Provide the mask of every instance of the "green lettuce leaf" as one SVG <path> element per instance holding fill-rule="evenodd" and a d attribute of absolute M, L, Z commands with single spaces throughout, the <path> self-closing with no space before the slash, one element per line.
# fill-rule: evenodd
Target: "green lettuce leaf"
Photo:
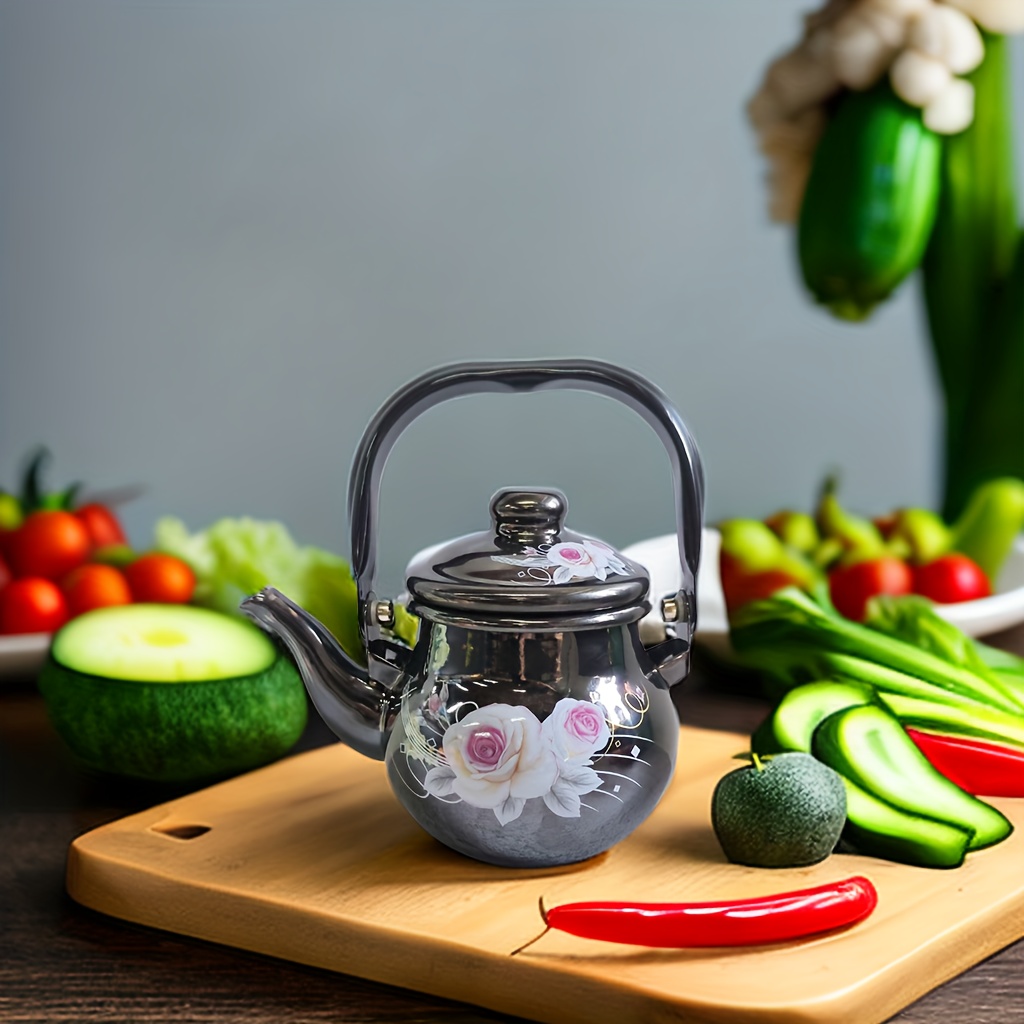
<path fill-rule="evenodd" d="M 155 548 L 186 560 L 197 576 L 194 602 L 230 614 L 239 614 L 240 600 L 268 585 L 276 588 L 312 614 L 331 632 L 350 656 L 366 661 L 358 626 L 356 586 L 348 563 L 339 556 L 317 547 L 298 545 L 282 523 L 245 518 L 225 518 L 196 533 L 190 533 L 181 519 L 163 516 L 155 525 Z"/>

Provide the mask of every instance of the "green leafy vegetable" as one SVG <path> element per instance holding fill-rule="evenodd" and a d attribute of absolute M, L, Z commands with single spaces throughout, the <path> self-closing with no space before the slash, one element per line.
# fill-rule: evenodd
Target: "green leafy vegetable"
<path fill-rule="evenodd" d="M 918 685 L 920 681 L 958 701 L 965 699 L 986 704 L 1018 715 L 1024 712 L 1024 692 L 1007 683 L 1002 676 L 983 665 L 969 667 L 892 636 L 844 618 L 814 602 L 809 596 L 795 588 L 787 588 L 766 599 L 752 602 L 739 609 L 731 621 L 731 643 L 746 664 L 763 671 L 784 688 L 812 679 L 831 678 L 858 679 L 880 687 L 879 674 Z M 839 674 L 834 666 L 841 655 L 846 670 Z"/>
<path fill-rule="evenodd" d="M 244 518 L 224 518 L 202 531 L 191 534 L 180 519 L 164 516 L 155 526 L 155 544 L 159 550 L 178 556 L 190 565 L 197 576 L 195 603 L 236 615 L 242 598 L 267 586 L 274 586 L 319 619 L 352 657 L 365 660 L 357 619 L 357 590 L 348 564 L 343 558 L 314 546 L 299 546 L 282 523 Z M 399 622 L 402 633 L 415 635 L 416 619 L 406 614 Z"/>
<path fill-rule="evenodd" d="M 866 625 L 881 632 L 944 658 L 951 662 L 998 681 L 1006 692 L 1013 693 L 1018 702 L 1024 701 L 1024 659 L 1015 654 L 992 647 L 970 637 L 936 613 L 930 601 L 916 596 L 878 597 L 869 604 Z"/>
<path fill-rule="evenodd" d="M 919 596 L 905 595 L 897 597 L 880 596 L 869 602 L 865 624 L 871 628 L 943 658 L 954 664 L 984 673 L 989 667 L 981 657 L 974 641 L 954 625 L 937 614 L 931 601 Z"/>

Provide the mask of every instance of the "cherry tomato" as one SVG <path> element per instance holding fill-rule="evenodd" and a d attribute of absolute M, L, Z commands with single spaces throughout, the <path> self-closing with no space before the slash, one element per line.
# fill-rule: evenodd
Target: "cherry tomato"
<path fill-rule="evenodd" d="M 95 503 L 90 503 L 75 509 L 73 514 L 82 522 L 88 533 L 91 544 L 94 549 L 114 545 L 127 545 L 127 539 L 120 522 L 109 508 L 101 504 Z"/>
<path fill-rule="evenodd" d="M 187 603 L 192 597 L 196 582 L 194 573 L 187 563 L 176 557 L 161 553 L 151 553 L 142 556 L 123 569 L 134 600 L 138 602 L 173 603 Z"/>
<path fill-rule="evenodd" d="M 12 580 L 13 576 L 5 561 L 0 556 L 0 591 Z"/>
<path fill-rule="evenodd" d="M 127 581 L 122 573 L 112 566 L 99 564 L 85 564 L 73 570 L 61 582 L 60 586 L 67 602 L 69 614 L 75 616 L 96 608 L 128 604 L 132 602 L 132 595 Z"/>
<path fill-rule="evenodd" d="M 25 577 L 12 581 L 0 591 L 0 634 L 37 633 L 52 632 L 62 626 L 68 618 L 68 608 L 64 597 L 57 585 L 50 580 L 38 577 Z"/>
<path fill-rule="evenodd" d="M 991 595 L 991 585 L 986 575 L 977 563 L 965 555 L 957 553 L 949 553 L 913 569 L 913 592 L 929 598 L 938 603 L 955 603 L 983 598 Z"/>
<path fill-rule="evenodd" d="M 912 571 L 907 563 L 897 558 L 886 556 L 836 568 L 829 575 L 829 589 L 832 602 L 841 615 L 858 622 L 864 619 L 868 599 L 878 595 L 897 595 L 910 593 L 912 586 Z"/>
<path fill-rule="evenodd" d="M 90 549 L 90 540 L 85 525 L 70 512 L 58 510 L 39 510 L 30 514 L 9 541 L 7 553 L 12 568 L 16 577 L 37 576 L 56 581 L 87 560 Z"/>

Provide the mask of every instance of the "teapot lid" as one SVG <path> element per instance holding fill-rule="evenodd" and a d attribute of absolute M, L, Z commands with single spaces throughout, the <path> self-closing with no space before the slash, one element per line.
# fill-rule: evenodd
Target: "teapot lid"
<path fill-rule="evenodd" d="M 489 505 L 494 528 L 461 537 L 424 553 L 409 566 L 407 584 L 414 613 L 429 619 L 453 624 L 539 630 L 597 627 L 640 620 L 650 608 L 647 599 L 650 581 L 646 569 L 601 541 L 564 529 L 567 498 L 557 490 L 502 489 L 493 496 Z"/>

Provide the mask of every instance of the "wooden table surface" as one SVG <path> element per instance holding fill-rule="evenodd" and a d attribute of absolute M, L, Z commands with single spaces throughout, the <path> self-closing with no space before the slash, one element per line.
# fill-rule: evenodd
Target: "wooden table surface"
<path fill-rule="evenodd" d="M 294 1022 L 403 1022 L 407 1024 L 515 1024 L 513 1019 L 456 1003 L 138 927 L 94 913 L 72 902 L 63 889 L 67 845 L 75 836 L 105 822 L 161 801 L 161 794 L 112 788 L 81 775 L 52 729 L 32 681 L 0 681 L 0 1020 L 9 1024 L 102 1022 L 193 1022 L 290 1024 Z M 1024 940 L 990 958 L 911 1005 L 893 1019 L 901 1024 L 999 1024 L 1024 1019 Z M 698 660 L 691 677 L 675 689 L 682 721 L 707 728 L 749 731 L 762 719 L 768 707 L 742 679 Z M 334 740 L 313 712 L 299 749 L 309 749 Z M 1024 625 L 989 641 L 1024 654 Z"/>

